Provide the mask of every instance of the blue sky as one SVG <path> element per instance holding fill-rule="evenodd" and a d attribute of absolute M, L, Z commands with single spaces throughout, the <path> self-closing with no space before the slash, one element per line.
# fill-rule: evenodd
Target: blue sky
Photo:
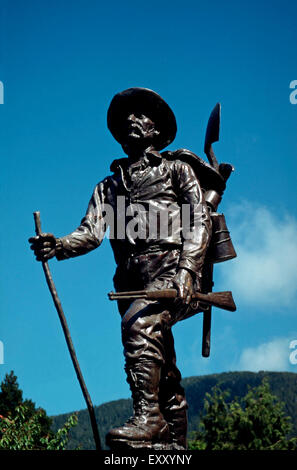
<path fill-rule="evenodd" d="M 297 251 L 296 232 L 297 106 L 290 102 L 290 83 L 297 78 L 296 45 L 296 3 L 285 1 L 214 1 L 210 3 L 198 1 L 154 1 L 148 3 L 92 0 L 36 1 L 0 0 L 0 80 L 4 86 L 4 104 L 0 105 L 2 170 L 1 193 L 2 230 L 1 235 L 1 305 L 0 339 L 4 347 L 4 363 L 0 364 L 0 379 L 13 368 L 26 397 L 53 414 L 84 408 L 85 404 L 71 363 L 57 315 L 45 283 L 41 265 L 35 261 L 27 241 L 34 232 L 33 211 L 40 210 L 43 230 L 62 236 L 72 231 L 83 217 L 94 186 L 108 174 L 111 161 L 124 155 L 106 127 L 107 108 L 114 94 L 130 86 L 143 86 L 158 91 L 174 110 L 178 126 L 177 137 L 168 149 L 187 148 L 203 157 L 204 134 L 209 114 L 217 101 L 223 106 L 220 142 L 214 145 L 218 160 L 232 163 L 236 169 L 229 181 L 220 209 L 225 215 L 238 256 L 235 260 L 215 266 L 215 289 L 232 290 L 238 307 L 235 313 L 214 309 L 213 315 L 211 356 L 207 359 L 201 357 L 202 317 L 196 316 L 174 327 L 178 364 L 184 377 L 233 370 L 283 370 L 297 372 L 297 365 L 289 363 L 290 343 L 297 339 L 296 308 Z M 106 239 L 100 248 L 86 256 L 62 262 L 51 261 L 50 266 L 69 325 L 82 370 L 94 404 L 130 396 L 124 375 L 119 316 L 115 304 L 107 300 L 115 267 L 109 243 Z"/>

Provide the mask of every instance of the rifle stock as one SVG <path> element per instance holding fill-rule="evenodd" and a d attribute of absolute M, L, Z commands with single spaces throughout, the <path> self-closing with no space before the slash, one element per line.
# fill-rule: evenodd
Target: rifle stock
<path fill-rule="evenodd" d="M 108 295 L 110 300 L 129 300 L 140 299 L 142 298 L 151 300 L 174 299 L 178 297 L 178 293 L 176 289 L 165 289 L 163 290 L 157 290 L 153 291 L 147 290 L 134 291 L 120 292 L 110 292 Z M 236 306 L 232 296 L 232 292 L 228 291 L 222 292 L 210 292 L 206 294 L 198 292 L 192 296 L 192 300 L 197 300 L 204 303 L 226 310 L 231 311 L 236 311 Z"/>

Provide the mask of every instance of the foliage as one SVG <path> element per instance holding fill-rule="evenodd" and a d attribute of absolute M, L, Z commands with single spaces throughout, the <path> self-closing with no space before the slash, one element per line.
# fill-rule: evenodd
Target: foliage
<path fill-rule="evenodd" d="M 51 420 L 42 408 L 36 409 L 34 403 L 30 400 L 23 400 L 22 393 L 18 386 L 17 379 L 12 370 L 11 374 L 7 374 L 4 380 L 1 384 L 0 401 L 0 450 L 62 450 L 66 448 L 70 429 L 77 424 L 77 415 L 72 415 L 62 427 L 55 432 L 51 431 Z"/>
<path fill-rule="evenodd" d="M 11 370 L 10 374 L 6 374 L 5 378 L 1 384 L 0 401 L 0 410 L 3 415 L 9 415 L 7 414 L 14 415 L 15 410 L 23 401 L 23 394 L 18 385 L 17 378 Z"/>
<path fill-rule="evenodd" d="M 271 393 L 268 381 L 264 379 L 258 387 L 250 388 L 244 398 L 227 401 L 229 394 L 227 390 L 223 391 L 216 385 L 211 394 L 207 392 L 204 405 L 204 413 L 201 418 L 200 429 L 196 434 L 194 440 L 190 442 L 190 449 L 209 450 L 290 450 L 297 449 L 297 438 L 287 438 L 293 428 L 290 419 L 283 411 L 284 405 Z"/>
<path fill-rule="evenodd" d="M 21 404 L 15 410 L 15 415 L 13 419 L 0 417 L 0 450 L 15 450 L 64 450 L 67 444 L 69 431 L 77 422 L 77 416 L 73 415 L 68 419 L 64 426 L 55 433 L 50 430 L 46 436 L 42 430 L 44 422 L 47 418 L 44 410 L 40 409 L 36 410 L 33 415 L 27 405 Z"/>

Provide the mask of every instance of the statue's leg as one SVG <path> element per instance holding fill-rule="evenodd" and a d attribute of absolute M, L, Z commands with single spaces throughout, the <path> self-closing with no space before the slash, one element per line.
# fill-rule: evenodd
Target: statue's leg
<path fill-rule="evenodd" d="M 135 300 L 122 319 L 122 338 L 126 363 L 127 380 L 131 389 L 133 402 L 134 414 L 123 426 L 111 430 L 106 437 L 106 444 L 112 448 L 126 447 L 139 448 L 162 448 L 169 441 L 169 430 L 168 425 L 160 410 L 159 401 L 159 390 L 162 366 L 164 366 L 164 332 L 168 327 L 169 313 L 159 303 L 142 300 Z"/>
<path fill-rule="evenodd" d="M 119 301 L 119 309 L 122 316 L 122 338 L 126 363 L 127 380 L 132 392 L 134 415 L 124 426 L 111 430 L 107 436 L 107 442 L 110 447 L 115 448 L 121 445 L 133 447 L 145 447 L 165 449 L 186 449 L 187 419 L 187 405 L 183 390 L 180 384 L 181 377 L 176 365 L 173 337 L 171 331 L 171 325 L 177 321 L 176 312 L 170 311 L 165 308 L 164 303 L 138 299 L 132 303 Z M 130 290 L 142 283 L 137 289 L 160 289 L 172 287 L 172 279 L 176 273 L 179 257 L 178 249 L 169 252 L 155 253 L 139 257 L 133 261 L 133 267 L 137 266 L 137 271 L 119 275 L 115 280 L 115 290 Z M 132 287 L 122 284 L 126 282 L 131 283 Z"/>
<path fill-rule="evenodd" d="M 162 374 L 160 384 L 160 391 L 159 395 L 160 409 L 169 426 L 170 436 L 170 441 L 172 449 L 181 450 L 187 449 L 187 427 L 188 423 L 187 414 L 188 405 L 186 399 L 184 390 L 181 384 L 181 375 L 176 365 L 176 356 L 174 346 L 174 341 L 171 329 L 168 329 L 164 335 L 165 343 L 165 363 L 162 369 Z"/>

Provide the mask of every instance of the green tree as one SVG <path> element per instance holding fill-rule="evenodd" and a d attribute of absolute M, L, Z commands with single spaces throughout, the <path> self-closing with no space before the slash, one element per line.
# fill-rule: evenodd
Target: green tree
<path fill-rule="evenodd" d="M 207 392 L 200 424 L 201 429 L 196 432 L 193 439 L 189 444 L 190 449 L 210 450 L 297 450 L 297 438 L 289 438 L 292 427 L 290 420 L 284 413 L 284 404 L 272 395 L 268 381 L 264 379 L 260 386 L 249 389 L 248 393 L 240 400 L 236 399 L 228 402 L 229 391 L 221 391 L 219 387 L 214 387 L 211 395 Z"/>
<path fill-rule="evenodd" d="M 23 401 L 23 394 L 19 387 L 16 376 L 15 376 L 13 371 L 11 371 L 10 374 L 6 374 L 5 378 L 1 384 L 0 401 L 0 413 L 5 416 L 9 415 L 11 416 L 14 414 L 15 410 Z"/>
<path fill-rule="evenodd" d="M 1 383 L 0 402 L 0 449 L 19 450 L 62 450 L 66 448 L 70 429 L 77 424 L 77 415 L 71 415 L 64 425 L 54 433 L 51 429 L 51 420 L 42 408 L 36 408 L 34 403 L 30 400 L 23 400 L 23 394 L 18 385 L 17 378 L 12 371 L 10 374 L 6 374 L 5 380 Z"/>
<path fill-rule="evenodd" d="M 70 429 L 77 424 L 77 415 L 71 415 L 62 428 L 55 433 L 51 431 L 44 435 L 43 426 L 44 419 L 47 418 L 44 410 L 38 408 L 33 415 L 27 405 L 22 404 L 16 408 L 16 412 L 13 419 L 0 417 L 0 450 L 65 450 L 68 440 Z"/>

